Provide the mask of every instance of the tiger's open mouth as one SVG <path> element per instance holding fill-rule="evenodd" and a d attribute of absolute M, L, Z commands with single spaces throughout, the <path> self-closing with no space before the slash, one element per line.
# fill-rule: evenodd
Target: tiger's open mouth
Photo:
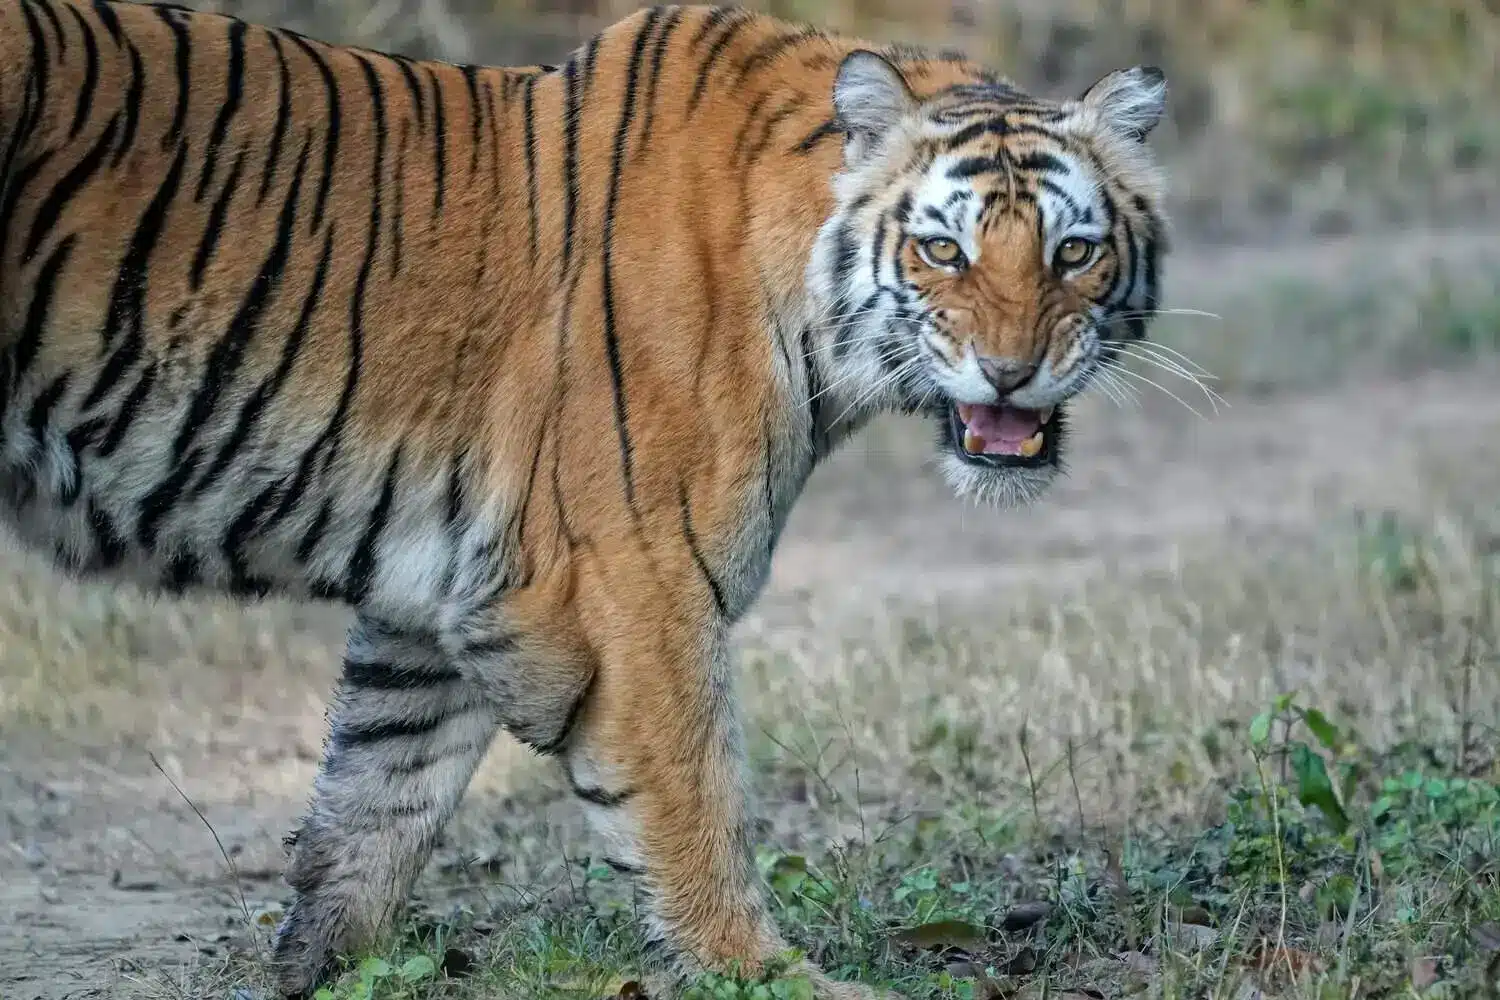
<path fill-rule="evenodd" d="M 948 410 L 948 434 L 953 452 L 966 463 L 994 468 L 1043 466 L 1055 462 L 1060 428 L 1060 412 L 1056 406 L 1034 411 L 1005 405 L 957 404 Z"/>

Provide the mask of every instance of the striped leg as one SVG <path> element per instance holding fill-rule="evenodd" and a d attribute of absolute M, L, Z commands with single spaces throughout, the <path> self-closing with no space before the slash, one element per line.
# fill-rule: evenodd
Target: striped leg
<path fill-rule="evenodd" d="M 499 725 L 493 704 L 451 664 L 432 635 L 392 629 L 360 616 L 350 634 L 342 678 L 331 716 L 331 729 L 309 814 L 294 837 L 295 851 L 287 877 L 298 896 L 279 929 L 275 952 L 279 983 L 285 994 L 309 993 L 338 954 L 370 944 L 389 928 L 428 858 L 440 830 L 452 814 Z"/>

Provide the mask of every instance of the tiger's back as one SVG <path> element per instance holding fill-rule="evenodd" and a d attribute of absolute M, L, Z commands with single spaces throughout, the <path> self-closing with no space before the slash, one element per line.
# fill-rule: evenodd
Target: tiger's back
<path fill-rule="evenodd" d="M 24 536 L 54 548 L 63 565 L 86 571 L 119 570 L 175 590 L 199 584 L 254 595 L 271 589 L 364 599 L 375 589 L 436 596 L 444 515 L 449 481 L 465 479 L 455 411 L 503 385 L 472 338 L 500 315 L 518 329 L 538 307 L 487 253 L 526 212 L 498 145 L 473 141 L 529 74 L 457 69 L 332 48 L 285 33 L 167 7 L 29 2 L 3 5 L 5 45 L 34 67 L 20 102 L 8 94 L 6 118 L 16 120 L 0 228 L 0 269 L 7 364 L 3 457 L 9 502 Z M 379 546 L 385 534 L 406 538 L 413 557 L 381 564 Z"/>

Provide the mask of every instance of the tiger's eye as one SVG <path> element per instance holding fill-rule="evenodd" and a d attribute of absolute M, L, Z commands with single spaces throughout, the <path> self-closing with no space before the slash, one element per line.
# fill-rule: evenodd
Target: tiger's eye
<path fill-rule="evenodd" d="M 1063 240 L 1056 252 L 1056 260 L 1059 266 L 1065 268 L 1078 268 L 1091 260 L 1095 252 L 1096 244 L 1088 240 L 1076 236 Z"/>
<path fill-rule="evenodd" d="M 962 266 L 964 262 L 964 256 L 961 248 L 955 240 L 943 237 L 937 237 L 926 240 L 922 245 L 928 259 L 936 264 L 950 266 Z"/>

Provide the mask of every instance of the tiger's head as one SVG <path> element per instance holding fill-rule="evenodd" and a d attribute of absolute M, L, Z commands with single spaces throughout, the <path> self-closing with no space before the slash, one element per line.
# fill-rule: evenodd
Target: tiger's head
<path fill-rule="evenodd" d="M 1112 72 L 1074 101 L 1042 102 L 988 76 L 964 76 L 919 97 L 896 64 L 863 48 L 842 59 L 833 88 L 835 120 L 844 137 L 843 168 L 834 179 L 834 210 L 819 232 L 808 274 L 809 283 L 830 320 L 833 377 L 847 380 L 874 405 L 933 415 L 938 425 L 941 466 L 959 494 L 1007 504 L 1029 500 L 1050 484 L 1062 467 L 1066 403 L 1097 380 L 1128 341 L 1142 338 L 1156 302 L 1165 245 L 1157 172 L 1144 140 L 1163 115 L 1166 87 L 1161 71 L 1144 67 Z M 908 73 L 921 82 L 931 64 L 919 64 Z"/>

